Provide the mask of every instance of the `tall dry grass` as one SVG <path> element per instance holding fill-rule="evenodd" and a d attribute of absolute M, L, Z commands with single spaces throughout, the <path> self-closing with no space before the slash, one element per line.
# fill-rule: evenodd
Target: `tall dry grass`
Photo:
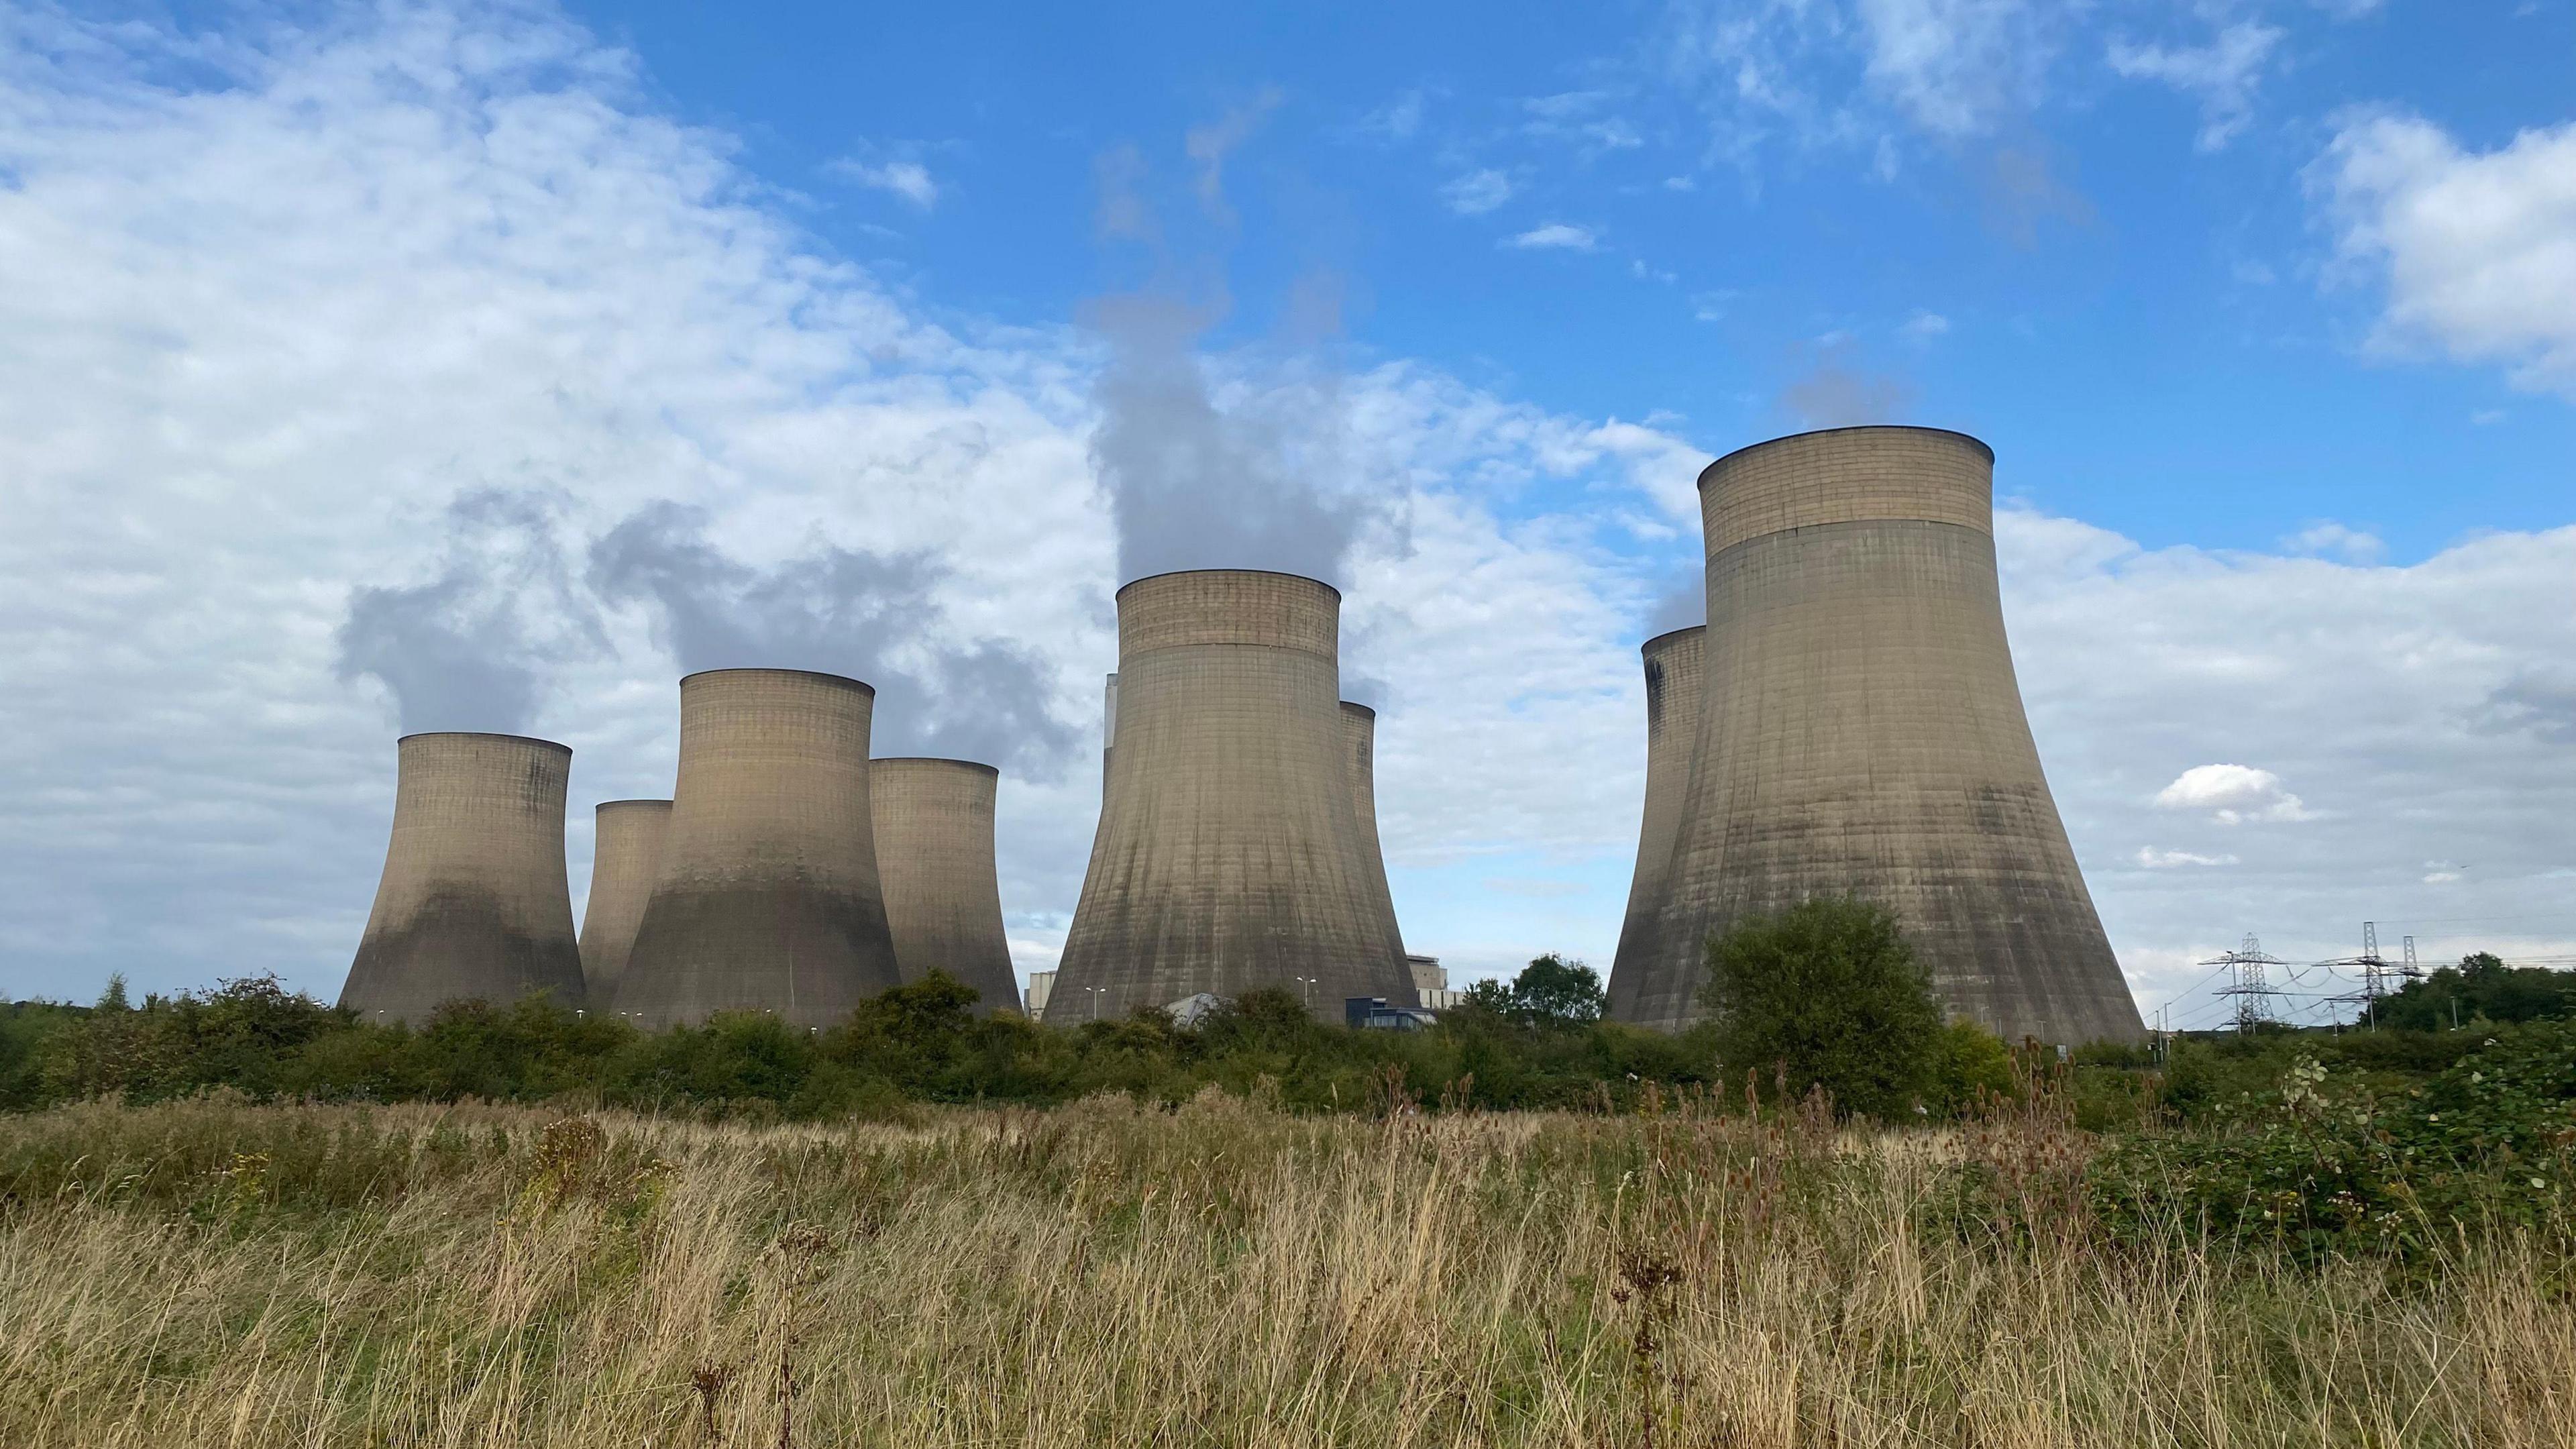
<path fill-rule="evenodd" d="M 2183 1227 L 2144 1242 L 2106 1242 L 2082 1211 L 2083 1139 L 2045 1121 L 2002 1121 L 1952 1136 L 1855 1137 L 1814 1118 L 1495 1116 L 1302 1119 L 1212 1094 L 1171 1115 L 1100 1101 L 1054 1112 L 942 1111 L 911 1125 L 749 1128 L 492 1109 L 84 1105 L 0 1125 L 0 1445 L 1122 1445 L 2564 1445 L 2576 1443 L 2576 1319 L 2557 1284 L 2557 1255 L 2526 1240 L 2473 1242 L 2429 1271 L 2350 1263 L 2310 1272 L 2207 1250 Z"/>

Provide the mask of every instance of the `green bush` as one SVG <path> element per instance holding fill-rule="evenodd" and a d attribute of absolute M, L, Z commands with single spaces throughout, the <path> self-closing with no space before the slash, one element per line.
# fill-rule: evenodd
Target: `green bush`
<path fill-rule="evenodd" d="M 1717 1051 L 1728 1064 L 1774 1077 L 1793 1098 L 1822 1087 L 1842 1111 L 1885 1117 L 1907 1113 L 1932 1089 L 1943 1025 L 1930 982 L 1889 911 L 1852 898 L 1827 897 L 1807 901 L 1776 915 L 1745 917 L 1708 945 L 1705 999 L 1717 1023 Z"/>

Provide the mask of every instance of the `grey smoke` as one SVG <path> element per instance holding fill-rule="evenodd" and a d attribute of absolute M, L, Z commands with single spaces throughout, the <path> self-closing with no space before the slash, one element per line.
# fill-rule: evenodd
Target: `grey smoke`
<path fill-rule="evenodd" d="M 948 571 L 925 553 L 883 554 L 825 546 L 773 567 L 759 568 L 730 556 L 707 539 L 705 513 L 665 501 L 637 512 L 592 544 L 588 579 L 601 598 L 613 604 L 641 604 L 653 612 L 657 633 L 684 671 L 737 667 L 800 668 L 857 678 L 878 689 L 871 744 L 877 755 L 927 754 L 1015 766 L 1043 778 L 1053 778 L 1073 752 L 1074 731 L 1051 714 L 1046 676 L 1032 656 L 1004 640 L 941 643 L 942 612 L 932 594 Z"/>
<path fill-rule="evenodd" d="M 1221 407 L 1196 344 L 1205 324 L 1189 307 L 1172 298 L 1138 294 L 1105 299 L 1092 309 L 1092 323 L 1110 345 L 1111 357 L 1095 386 L 1100 418 L 1089 447 L 1093 466 L 1111 499 L 1122 581 L 1185 568 L 1266 568 L 1340 583 L 1357 534 L 1382 510 L 1354 490 L 1346 414 L 1337 379 L 1323 368 L 1284 367 L 1233 391 Z"/>
<path fill-rule="evenodd" d="M 1649 638 L 1676 630 L 1702 625 L 1706 622 L 1705 572 L 1694 567 L 1666 594 L 1655 604 L 1648 617 L 1646 633 Z"/>
<path fill-rule="evenodd" d="M 1868 372 L 1860 366 L 1856 350 L 1848 338 L 1832 337 L 1815 345 L 1809 370 L 1781 391 L 1780 406 L 1805 427 L 1826 428 L 1897 421 L 1910 407 L 1914 398 L 1914 387 L 1900 376 Z"/>
<path fill-rule="evenodd" d="M 488 490 L 462 494 L 449 505 L 436 578 L 420 585 L 355 587 L 337 637 L 336 675 L 344 681 L 370 676 L 384 682 L 394 698 L 402 732 L 460 730 L 523 733 L 533 725 L 547 665 L 596 654 L 606 647 L 595 612 L 579 593 L 554 534 L 555 498 L 543 493 Z"/>

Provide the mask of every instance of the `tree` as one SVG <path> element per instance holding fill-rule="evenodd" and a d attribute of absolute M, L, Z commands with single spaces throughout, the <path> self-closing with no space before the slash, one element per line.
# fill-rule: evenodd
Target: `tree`
<path fill-rule="evenodd" d="M 1599 975 L 1589 966 L 1549 953 L 1532 960 L 1511 984 L 1511 1014 L 1525 1023 L 1543 1025 L 1576 1025 L 1600 1020 L 1605 1004 L 1605 993 Z"/>
<path fill-rule="evenodd" d="M 1708 977 L 1702 996 L 1717 1021 L 1719 1054 L 1730 1071 L 1753 1070 L 1766 1079 L 1783 1069 L 1790 1096 L 1821 1085 L 1843 1111 L 1889 1117 L 1908 1110 L 1929 1085 L 1944 1020 L 1928 979 L 1889 911 L 1850 897 L 1826 897 L 1807 901 L 1776 915 L 1742 918 L 1707 947 Z"/>

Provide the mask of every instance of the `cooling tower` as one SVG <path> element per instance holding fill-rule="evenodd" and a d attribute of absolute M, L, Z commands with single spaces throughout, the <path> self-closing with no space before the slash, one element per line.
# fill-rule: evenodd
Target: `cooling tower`
<path fill-rule="evenodd" d="M 909 983 L 939 969 L 981 993 L 978 1013 L 1020 1008 L 1018 983 L 1009 952 L 999 899 L 995 846 L 996 769 L 990 765 L 948 759 L 894 758 L 873 761 L 869 771 L 877 861 L 900 976 Z"/>
<path fill-rule="evenodd" d="M 668 800 L 619 800 L 596 806 L 593 867 L 580 935 L 581 964 L 588 998 L 604 1005 L 613 1002 L 617 983 L 623 975 L 653 887 L 673 805 Z"/>
<path fill-rule="evenodd" d="M 899 981 L 873 844 L 868 749 L 874 690 L 856 680 L 794 670 L 732 669 L 693 674 L 681 680 L 681 723 L 677 787 L 656 880 L 613 1009 L 646 1029 L 701 1020 L 720 1010 L 765 1010 L 803 1026 L 837 1025 L 859 1002 Z"/>
<path fill-rule="evenodd" d="M 339 1004 L 369 1018 L 418 1024 L 449 999 L 479 999 L 499 1005 L 540 992 L 569 1008 L 585 1001 L 579 951 L 574 934 L 564 850 L 565 805 L 571 750 L 560 744 L 515 736 L 468 733 L 424 733 L 400 738 L 394 819 L 383 875 Z"/>
<path fill-rule="evenodd" d="M 1259 987 L 1281 987 L 1300 996 L 1320 1020 L 1341 1021 L 1346 997 L 1369 996 L 1409 1005 L 1415 999 L 1398 944 L 1367 883 L 1338 700 L 1338 592 L 1312 579 L 1258 571 L 1214 570 L 1165 574 L 1134 581 L 1119 591 L 1119 694 L 1111 772 L 1092 858 L 1050 999 L 1049 1021 L 1078 1022 L 1208 992 L 1229 998 Z"/>
<path fill-rule="evenodd" d="M 1642 956 L 1666 899 L 1667 875 L 1699 735 L 1703 698 L 1704 627 L 1696 626 L 1657 635 L 1642 646 L 1647 718 L 1647 772 L 1639 846 L 1620 942 L 1607 988 L 1609 1014 L 1615 1020 L 1671 1026 L 1691 1017 L 1700 976 L 1695 964 L 1688 971 L 1657 970 Z"/>
<path fill-rule="evenodd" d="M 1864 427 L 1803 434 L 1742 449 L 1701 474 L 1708 608 L 1700 734 L 1675 836 L 1664 907 L 1639 949 L 1642 1020 L 1674 1025 L 1689 1014 L 1705 940 L 1745 913 L 1776 911 L 1809 897 L 1849 893 L 1892 910 L 1949 1008 L 2006 1036 L 2060 1043 L 2141 1036 L 2143 1026 L 2095 912 L 2044 778 L 2020 698 L 2000 605 L 1992 527 L 1992 451 L 1972 437 L 1926 428 Z"/>
<path fill-rule="evenodd" d="M 1374 749 L 1375 711 L 1364 705 L 1342 700 L 1339 704 L 1342 744 L 1357 836 L 1358 864 L 1385 937 L 1395 942 L 1398 956 L 1403 957 L 1400 929 L 1393 906 L 1380 843 L 1374 795 Z M 1411 980 L 1411 967 L 1406 966 L 1407 979 Z"/>

